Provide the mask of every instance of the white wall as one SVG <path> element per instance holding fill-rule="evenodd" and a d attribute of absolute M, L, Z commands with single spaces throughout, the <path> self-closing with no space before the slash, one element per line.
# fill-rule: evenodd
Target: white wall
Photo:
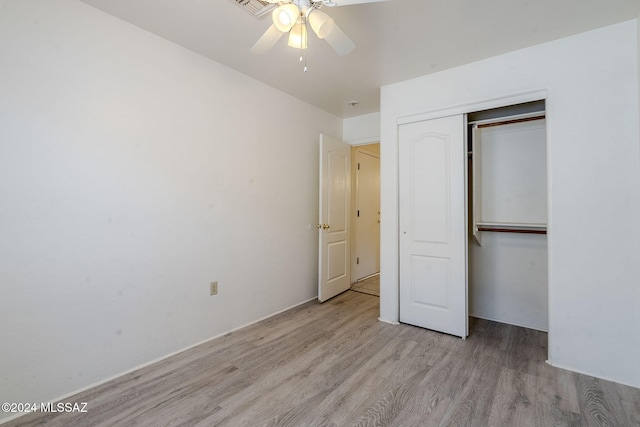
<path fill-rule="evenodd" d="M 548 330 L 547 237 L 542 235 L 482 232 L 482 247 L 478 246 L 474 239 L 470 240 L 468 248 L 469 314 L 475 317 L 546 331 Z"/>
<path fill-rule="evenodd" d="M 640 262 L 640 168 L 637 22 L 635 20 L 507 54 L 383 88 L 381 105 L 382 213 L 381 319 L 391 322 L 398 321 L 397 150 L 397 120 L 402 117 L 445 109 L 463 112 L 467 104 L 499 102 L 495 98 L 541 90 L 546 90 L 549 205 L 549 360 L 555 365 L 640 387 L 640 342 L 636 339 L 640 325 Z"/>
<path fill-rule="evenodd" d="M 379 142 L 380 138 L 380 113 L 377 112 L 345 119 L 343 122 L 343 141 L 352 145 L 359 145 Z"/>
<path fill-rule="evenodd" d="M 342 120 L 227 68 L 74 0 L 0 0 L 0 201 L 0 280 L 3 286 L 0 301 L 0 401 L 29 402 L 55 398 L 310 299 L 317 295 L 317 231 L 307 225 L 317 223 L 318 132 L 342 136 Z M 209 297 L 209 281 L 219 280 L 219 296 Z M 269 110 L 290 121 L 286 134 Z"/>

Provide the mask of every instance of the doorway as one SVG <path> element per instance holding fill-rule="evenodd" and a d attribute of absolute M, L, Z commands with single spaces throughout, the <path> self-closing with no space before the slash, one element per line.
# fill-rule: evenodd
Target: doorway
<path fill-rule="evenodd" d="M 361 292 L 379 296 L 380 248 L 380 143 L 352 146 L 352 231 L 351 275 L 352 289 Z"/>
<path fill-rule="evenodd" d="M 324 134 L 320 134 L 319 143 L 320 147 L 319 220 L 316 226 L 319 233 L 319 250 L 318 301 L 323 302 L 349 289 L 380 297 L 379 273 L 380 269 L 380 143 L 357 146 L 350 145 Z"/>

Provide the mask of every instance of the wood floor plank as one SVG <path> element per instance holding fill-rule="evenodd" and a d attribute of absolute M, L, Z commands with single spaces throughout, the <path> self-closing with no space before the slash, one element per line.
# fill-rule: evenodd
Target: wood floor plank
<path fill-rule="evenodd" d="M 400 342 L 394 339 L 389 339 L 377 352 L 367 355 L 367 349 L 363 348 L 358 350 L 363 356 L 361 364 L 353 369 L 353 374 L 337 386 L 330 390 L 311 412 L 308 417 L 300 411 L 300 405 L 291 417 L 302 423 L 306 420 L 312 422 L 325 418 L 337 425 L 343 425 L 351 418 L 353 413 L 358 411 L 363 402 L 379 387 L 386 377 L 384 373 L 393 370 L 396 366 L 395 362 L 400 358 L 404 358 L 406 354 L 412 350 L 416 343 Z M 376 372 L 376 375 L 371 375 L 370 372 Z M 352 393 L 355 389 L 358 393 Z M 327 418 L 326 414 L 330 414 Z"/>
<path fill-rule="evenodd" d="M 629 425 L 629 418 L 625 413 L 617 394 L 607 393 L 607 381 L 584 375 L 574 374 L 576 382 L 581 411 L 584 415 L 589 426 L 624 426 Z"/>
<path fill-rule="evenodd" d="M 493 404 L 487 425 L 510 425 L 526 427 L 534 427 L 536 424 L 536 380 L 535 376 L 508 368 L 503 368 L 500 373 L 499 379 L 495 393 Z"/>
<path fill-rule="evenodd" d="M 556 406 L 544 402 L 538 404 L 536 407 L 536 412 L 535 425 L 538 427 L 580 427 L 586 425 L 586 422 L 581 415 L 573 412 L 564 410 Z"/>
<path fill-rule="evenodd" d="M 303 388 L 304 392 L 297 397 L 295 395 L 296 391 L 292 390 L 288 404 L 284 408 L 285 412 L 280 425 L 287 425 L 294 426 L 305 425 L 309 422 L 314 420 L 314 409 L 310 413 L 309 408 L 322 408 L 325 401 L 340 402 L 331 412 L 320 409 L 320 418 L 324 418 L 327 414 L 331 414 L 328 418 L 334 425 L 345 425 L 335 416 L 339 413 L 350 413 L 356 400 L 349 396 L 339 400 L 334 397 L 335 391 L 345 384 L 353 384 L 359 381 L 354 377 L 363 367 L 368 365 L 367 360 L 371 357 L 358 349 L 359 356 L 351 359 L 349 363 L 355 365 L 350 370 L 351 374 L 345 374 L 339 364 L 335 367 L 341 370 L 337 381 L 317 383 L 310 381 L 307 387 Z M 366 383 L 360 383 L 359 394 L 366 395 L 370 386 Z M 375 359 L 380 360 L 379 356 L 387 353 L 385 346 L 377 347 Z M 327 370 L 322 374 L 336 378 L 335 371 Z M 384 345 L 379 340 L 377 345 Z M 353 393 L 353 388 L 349 388 L 350 392 Z"/>
<path fill-rule="evenodd" d="M 635 426 L 640 426 L 640 389 L 626 386 L 614 383 L 610 383 L 610 386 L 614 388 L 617 392 L 618 396 L 620 396 L 620 402 L 623 408 L 623 412 L 627 415 L 630 425 Z"/>
<path fill-rule="evenodd" d="M 479 319 L 470 319 L 470 335 L 467 340 L 407 325 L 391 325 L 378 321 L 379 297 L 349 291 L 323 304 L 307 303 L 66 399 L 65 402 L 88 402 L 88 413 L 33 413 L 7 423 L 3 427 L 48 425 L 52 427 L 171 426 L 389 426 L 605 426 L 640 426 L 640 390 L 555 368 L 546 364 L 547 338 L 545 333 Z"/>
<path fill-rule="evenodd" d="M 514 370 L 534 375 L 536 374 L 538 359 L 538 349 L 539 341 L 538 336 L 539 332 L 531 329 L 513 326 L 509 325 L 509 330 L 512 335 L 508 341 L 507 354 L 507 367 Z"/>
<path fill-rule="evenodd" d="M 569 371 L 553 367 L 545 363 L 539 363 L 536 377 L 537 381 L 537 392 L 540 402 L 567 412 L 580 413 L 580 408 L 574 374 Z"/>
<path fill-rule="evenodd" d="M 493 402 L 497 396 L 498 384 L 500 377 L 501 365 L 491 354 L 487 354 L 468 360 L 473 367 L 469 378 L 452 404 L 445 415 L 443 422 L 449 425 L 489 425 L 490 416 Z"/>
<path fill-rule="evenodd" d="M 419 381 L 430 368 L 424 356 L 428 348 L 413 341 L 391 340 L 385 350 L 381 363 L 371 363 L 364 366 L 358 371 L 357 382 L 344 384 L 338 391 L 339 397 L 334 394 L 329 396 L 330 400 L 334 402 L 341 402 L 340 407 L 336 407 L 331 419 L 338 425 L 347 425 L 354 419 L 358 422 L 368 424 L 380 418 L 393 418 L 399 413 L 396 409 L 386 407 L 384 402 L 398 406 L 387 396 L 400 390 L 400 386 L 410 387 L 413 381 Z M 359 390 L 358 396 L 353 396 L 353 390 Z M 402 398 L 401 394 L 395 393 L 395 397 Z M 375 375 L 370 374 L 375 371 Z"/>

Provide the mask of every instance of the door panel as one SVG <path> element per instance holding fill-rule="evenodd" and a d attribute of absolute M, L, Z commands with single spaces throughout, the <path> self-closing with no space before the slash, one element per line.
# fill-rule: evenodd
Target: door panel
<path fill-rule="evenodd" d="M 344 256 L 346 249 L 346 245 L 344 241 L 340 241 L 333 243 L 329 243 L 327 254 L 328 258 L 327 262 L 328 266 L 327 273 L 327 278 L 329 282 L 342 278 L 346 275 L 346 267 L 347 263 Z"/>
<path fill-rule="evenodd" d="M 412 152 L 411 164 L 412 184 L 410 191 L 410 197 L 414 212 L 411 218 L 415 241 L 427 243 L 440 243 L 445 244 L 449 243 L 450 211 L 449 195 L 450 180 L 448 144 L 448 139 L 444 135 L 432 134 L 413 143 L 410 148 Z"/>
<path fill-rule="evenodd" d="M 464 116 L 460 115 L 401 125 L 399 131 L 400 189 L 400 321 L 462 337 L 467 336 L 467 268 L 466 183 L 466 160 Z"/>
<path fill-rule="evenodd" d="M 411 258 L 411 279 L 415 282 L 420 278 L 429 276 L 432 280 L 425 282 L 423 286 L 411 288 L 411 301 L 415 304 L 420 304 L 428 307 L 448 310 L 451 306 L 451 295 L 449 286 L 447 286 L 451 280 L 451 261 L 446 259 L 414 255 Z"/>
<path fill-rule="evenodd" d="M 321 133 L 320 138 L 320 180 L 319 221 L 318 227 L 319 233 L 319 271 L 318 298 L 321 303 L 349 289 L 350 285 L 350 237 L 351 165 L 351 146 Z"/>

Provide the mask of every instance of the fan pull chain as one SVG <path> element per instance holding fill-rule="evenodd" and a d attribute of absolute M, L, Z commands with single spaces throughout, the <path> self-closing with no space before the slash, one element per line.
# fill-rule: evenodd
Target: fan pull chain
<path fill-rule="evenodd" d="M 301 21 L 301 35 L 305 35 L 306 36 L 301 36 L 300 43 L 300 56 L 299 60 L 301 63 L 304 62 L 304 67 L 302 72 L 307 73 L 308 69 L 307 64 L 305 51 L 304 46 L 306 42 L 308 48 L 308 33 L 305 31 L 307 30 L 306 25 L 306 19 L 303 18 Z M 303 25 L 304 27 L 304 32 L 303 29 Z"/>

